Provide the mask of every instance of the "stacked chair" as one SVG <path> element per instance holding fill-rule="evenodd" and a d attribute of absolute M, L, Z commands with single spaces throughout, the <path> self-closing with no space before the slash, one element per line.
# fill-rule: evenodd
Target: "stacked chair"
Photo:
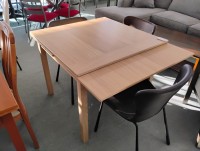
<path fill-rule="evenodd" d="M 63 17 L 68 18 L 73 17 L 79 14 L 81 17 L 80 10 L 80 4 L 82 3 L 78 2 L 71 2 L 69 1 L 68 3 L 64 2 L 60 4 L 55 12 L 56 13 L 60 16 Z M 78 10 L 74 8 L 77 7 L 78 7 Z"/>
<path fill-rule="evenodd" d="M 46 11 L 48 8 L 48 6 L 42 6 L 42 4 L 40 0 L 21 0 L 21 3 L 24 15 L 25 21 L 25 27 L 27 31 L 29 39 L 30 39 L 29 30 L 30 32 L 29 22 L 33 22 L 44 23 L 43 27 L 47 27 L 48 22 L 50 22 L 52 20 L 57 18 L 58 16 L 59 15 L 53 12 L 50 12 Z M 49 7 L 51 7 L 50 5 Z"/>
<path fill-rule="evenodd" d="M 68 18 L 73 17 L 79 14 L 81 17 L 80 12 L 80 2 L 72 3 L 68 2 L 64 2 L 62 1 L 58 4 L 54 4 L 51 0 L 47 0 L 47 1 L 49 4 L 45 6 L 43 6 L 40 0 L 20 0 L 23 12 L 24 20 L 25 18 L 25 28 L 28 34 L 29 39 L 30 39 L 30 35 L 29 34 L 30 28 L 29 26 L 31 22 L 35 22 L 40 23 L 41 26 L 39 27 L 43 28 L 47 27 L 48 23 L 53 20 L 59 19 L 60 17 L 64 17 Z M 76 5 L 78 8 L 78 10 L 76 9 L 75 8 Z M 42 24 L 44 25 L 41 25 Z"/>

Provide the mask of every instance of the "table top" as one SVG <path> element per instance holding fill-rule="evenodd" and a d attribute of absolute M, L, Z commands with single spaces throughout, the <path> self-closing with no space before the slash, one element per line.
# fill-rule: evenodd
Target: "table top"
<path fill-rule="evenodd" d="M 31 31 L 31 35 L 44 49 L 48 51 L 65 65 L 67 66 L 69 70 L 77 76 L 81 76 L 88 73 L 108 65 L 119 61 L 142 52 L 149 49 L 154 48 L 167 43 L 168 42 L 160 40 L 155 36 L 122 24 L 113 20 L 106 18 L 99 18 L 82 22 L 49 28 L 41 29 L 42 30 Z"/>
<path fill-rule="evenodd" d="M 88 90 L 100 101 L 102 101 L 128 88 L 133 85 L 138 83 L 143 80 L 148 78 L 154 74 L 162 71 L 188 58 L 193 55 L 193 53 L 184 49 L 175 46 L 170 44 L 167 44 L 144 52 L 126 59 L 111 65 L 105 67 L 85 75 L 77 78 L 86 88 Z"/>
<path fill-rule="evenodd" d="M 6 115 L 7 114 L 13 111 L 18 109 L 18 105 L 16 101 L 15 100 L 14 96 L 13 96 L 11 91 L 4 77 L 4 76 L 0 70 L 0 116 Z"/>

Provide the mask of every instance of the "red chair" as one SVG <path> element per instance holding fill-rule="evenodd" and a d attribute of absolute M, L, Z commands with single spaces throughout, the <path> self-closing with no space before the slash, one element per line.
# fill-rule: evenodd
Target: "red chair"
<path fill-rule="evenodd" d="M 54 12 L 58 14 L 58 16 L 69 18 L 69 17 L 73 17 L 79 14 L 80 14 L 80 2 L 69 4 L 71 3 L 69 3 L 64 2 L 60 4 L 59 7 L 59 8 Z M 78 10 L 72 7 L 78 5 L 79 10 L 78 8 Z"/>
<path fill-rule="evenodd" d="M 52 7 L 51 5 L 43 6 L 42 5 L 40 0 L 21 0 L 21 2 L 23 10 L 25 17 L 25 24 L 28 34 L 29 40 L 30 38 L 29 33 L 30 29 L 29 26 L 29 22 L 35 22 L 44 23 L 44 26 L 42 27 L 47 27 L 48 22 L 50 22 L 52 20 L 57 18 L 58 16 L 58 14 L 53 12 L 48 12 L 44 10 L 46 10 L 51 7 Z"/>

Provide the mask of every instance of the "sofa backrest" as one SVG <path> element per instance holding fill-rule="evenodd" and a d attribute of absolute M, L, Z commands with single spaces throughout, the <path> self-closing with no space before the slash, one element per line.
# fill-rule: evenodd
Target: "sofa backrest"
<path fill-rule="evenodd" d="M 169 7 L 169 10 L 175 11 L 180 13 L 188 15 L 193 17 L 196 18 L 200 19 L 200 0 L 173 0 Z"/>
<path fill-rule="evenodd" d="M 142 2 L 143 6 L 146 2 L 146 6 L 145 4 L 146 7 L 151 4 L 148 3 L 152 3 L 151 0 L 118 0 L 118 2 L 117 6 L 122 7 L 133 7 L 131 6 L 135 3 L 133 2 L 137 3 L 139 3 L 134 1 L 140 1 L 141 4 Z M 154 0 L 154 4 L 153 5 L 157 8 L 169 9 L 168 8 L 170 4 L 171 4 L 172 0 Z"/>
<path fill-rule="evenodd" d="M 155 7 L 159 8 L 168 9 L 168 8 L 170 5 L 172 1 L 173 0 L 154 0 Z M 189 1 L 190 1 L 191 0 L 189 0 Z"/>
<path fill-rule="evenodd" d="M 120 7 L 131 7 L 133 4 L 134 0 L 118 0 L 117 6 Z"/>

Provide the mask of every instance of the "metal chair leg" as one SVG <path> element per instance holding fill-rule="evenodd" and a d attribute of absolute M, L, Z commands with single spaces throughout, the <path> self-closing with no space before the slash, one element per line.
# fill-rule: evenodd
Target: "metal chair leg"
<path fill-rule="evenodd" d="M 28 20 L 26 18 L 27 31 L 29 42 L 31 41 L 30 35 L 29 31 L 30 33 L 30 29 Z M 31 26 L 31 25 L 30 24 L 30 26 Z"/>
<path fill-rule="evenodd" d="M 137 134 L 139 134 L 138 131 L 138 127 L 137 123 L 134 123 L 136 130 L 136 136 L 135 140 L 136 138 L 135 145 L 135 151 L 139 151 L 139 141 L 138 143 L 139 138 L 138 140 L 139 135 Z"/>
<path fill-rule="evenodd" d="M 168 128 L 167 121 L 165 108 L 163 108 L 163 112 L 164 120 L 166 131 L 166 141 L 167 145 L 170 145 L 170 140 Z"/>
<path fill-rule="evenodd" d="M 21 72 L 22 70 L 21 66 L 18 61 L 18 57 L 15 58 L 17 58 L 16 61 L 18 66 L 20 70 Z"/>
<path fill-rule="evenodd" d="M 56 78 L 56 82 L 58 82 L 59 75 L 60 69 L 60 65 L 58 65 Z"/>
<path fill-rule="evenodd" d="M 71 102 L 73 106 L 74 104 L 74 90 L 73 81 L 73 77 L 71 77 Z"/>
<path fill-rule="evenodd" d="M 103 106 L 103 102 L 101 102 L 98 115 L 95 126 L 94 131 L 95 132 L 97 132 L 100 119 Z"/>

